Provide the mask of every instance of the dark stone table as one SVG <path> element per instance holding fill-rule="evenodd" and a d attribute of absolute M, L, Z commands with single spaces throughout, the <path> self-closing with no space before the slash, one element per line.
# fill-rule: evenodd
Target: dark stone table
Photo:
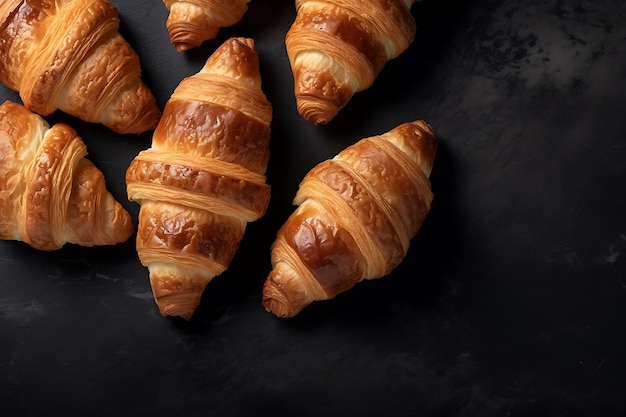
<path fill-rule="evenodd" d="M 210 283 L 192 322 L 160 317 L 150 291 L 147 271 L 139 262 L 132 240 L 114 247 L 86 248 L 67 246 L 56 252 L 39 252 L 17 241 L 0 241 L 0 402 L 3 416 L 77 415 L 128 416 L 375 416 L 617 416 L 626 413 L 626 118 L 626 4 L 622 1 L 488 1 L 424 0 L 411 8 L 419 29 L 407 53 L 390 62 L 370 89 L 356 95 L 336 119 L 326 126 L 314 126 L 297 115 L 283 38 L 295 16 L 294 2 L 253 0 L 244 19 L 198 49 L 180 54 L 170 44 L 165 25 L 168 10 L 156 0 L 113 0 L 121 15 L 121 32 L 140 54 L 144 78 L 162 107 L 181 78 L 197 72 L 214 49 L 230 36 L 253 36 L 260 56 L 264 90 L 274 108 L 268 181 L 274 193 L 266 216 L 250 226 L 230 269 Z M 268 253 L 277 230 L 293 209 L 291 202 L 301 178 L 311 167 L 359 139 L 387 131 L 399 123 L 422 118 L 433 126 L 440 144 L 431 180 L 435 197 L 431 211 L 400 267 L 384 279 L 364 283 L 330 301 L 310 305 L 295 319 L 277 319 L 261 307 L 261 287 L 271 267 Z M 133 156 L 150 145 L 151 133 L 122 136 L 58 113 L 46 118 L 51 123 L 66 121 L 75 127 L 88 145 L 91 160 L 104 172 L 110 189 L 136 219 L 139 207 L 126 199 L 124 173 Z M 19 101 L 17 94 L 1 87 L 0 99 Z"/>

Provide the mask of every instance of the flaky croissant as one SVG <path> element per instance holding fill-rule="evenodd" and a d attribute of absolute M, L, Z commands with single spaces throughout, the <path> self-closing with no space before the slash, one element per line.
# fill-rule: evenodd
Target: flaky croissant
<path fill-rule="evenodd" d="M 268 163 L 270 127 L 272 108 L 261 89 L 259 62 L 252 38 L 231 38 L 220 46 L 209 58 L 201 71 L 183 80 L 175 90 L 165 107 L 163 116 L 154 133 L 151 148 L 140 152 L 131 163 L 126 175 L 128 197 L 141 205 L 136 247 L 142 264 L 148 268 L 154 298 L 163 316 L 178 316 L 190 320 L 200 302 L 205 287 L 213 278 L 227 269 L 242 239 L 247 223 L 263 216 L 269 203 L 270 189 L 264 174 Z"/>
<path fill-rule="evenodd" d="M 286 36 L 286 47 L 294 79 L 294 91 L 298 110 L 302 117 L 316 124 L 323 124 L 331 121 L 356 93 L 370 87 L 387 62 L 405 51 L 415 36 L 416 24 L 410 12 L 411 7 L 417 0 L 296 0 L 297 15 Z"/>
<path fill-rule="evenodd" d="M 163 0 L 170 13 L 166 25 L 172 43 L 180 53 L 201 45 L 204 41 L 215 38 L 220 28 L 231 26 L 240 21 L 247 10 L 247 4 L 251 0 Z"/>
<path fill-rule="evenodd" d="M 86 146 L 74 129 L 63 123 L 58 123 L 50 127 L 46 121 L 20 104 L 7 101 L 0 105 L 0 240 L 21 240 L 39 250 L 56 250 L 69 243 L 85 246 L 110 245 L 125 241 L 134 233 L 134 227 L 129 214 L 107 190 L 103 173 L 85 157 L 87 153 Z"/>
<path fill-rule="evenodd" d="M 140 79 L 141 70 L 138 55 L 118 32 L 119 20 L 116 8 L 107 0 L 66 0 L 62 1 L 18 0 L 1 0 L 0 5 L 0 82 L 19 93 L 24 105 L 32 111 L 44 116 L 49 115 L 57 109 L 86 121 L 100 123 L 119 133 L 139 133 L 155 128 L 161 113 L 151 92 Z"/>
<path fill-rule="evenodd" d="M 405 257 L 411 240 L 420 228 L 428 212 L 433 197 L 429 179 L 436 151 L 437 142 L 431 127 L 422 121 L 402 124 L 384 134 L 364 139 L 347 148 L 334 157 L 319 164 L 306 174 L 293 201 L 298 207 L 279 230 L 271 251 L 272 270 L 264 284 L 262 302 L 266 309 L 279 317 L 293 317 L 313 301 L 330 299 L 349 289 L 362 280 L 380 278 L 390 273 Z"/>

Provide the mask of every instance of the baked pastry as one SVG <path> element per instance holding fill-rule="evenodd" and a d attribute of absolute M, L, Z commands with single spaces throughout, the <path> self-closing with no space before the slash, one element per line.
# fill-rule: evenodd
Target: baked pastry
<path fill-rule="evenodd" d="M 163 0 L 170 13 L 166 23 L 172 44 L 181 52 L 200 46 L 204 41 L 215 38 L 220 28 L 231 26 L 240 21 L 247 10 L 247 4 L 251 0 Z"/>
<path fill-rule="evenodd" d="M 58 109 L 88 122 L 102 123 L 117 133 L 139 133 L 155 128 L 161 113 L 151 92 L 140 78 L 141 68 L 137 54 L 118 32 L 119 20 L 116 8 L 107 0 L 77 0 L 55 1 L 23 0 L 3 0 L 0 4 L 0 82 L 18 92 L 25 106 L 32 111 L 45 117 Z"/>
<path fill-rule="evenodd" d="M 262 91 L 258 56 L 254 49 L 254 40 L 246 38 L 231 38 L 221 45 L 209 58 L 201 71 L 183 80 L 175 90 L 165 107 L 163 116 L 154 133 L 151 148 L 140 152 L 130 164 L 126 176 L 128 197 L 141 205 L 136 246 L 141 263 L 148 268 L 153 294 L 162 316 L 178 316 L 190 320 L 200 302 L 204 289 L 211 279 L 227 269 L 242 239 L 247 223 L 263 216 L 269 203 L 270 189 L 264 174 L 268 163 L 270 127 L 272 108 Z"/>
<path fill-rule="evenodd" d="M 266 309 L 279 317 L 293 317 L 313 301 L 330 299 L 349 289 L 362 280 L 380 278 L 390 273 L 405 258 L 410 241 L 419 230 L 428 212 L 433 197 L 429 179 L 436 151 L 437 142 L 431 127 L 421 120 L 402 124 L 386 133 L 361 140 L 342 151 L 332 159 L 320 163 L 305 175 L 293 202 L 299 206 L 279 230 L 271 251 L 272 270 L 264 284 L 262 302 Z"/>
<path fill-rule="evenodd" d="M 86 146 L 73 128 L 61 122 L 50 127 L 46 121 L 20 104 L 7 101 L 0 105 L 0 239 L 22 241 L 37 249 L 49 251 L 58 249 L 69 243 L 85 246 L 110 245 L 125 241 L 134 233 L 134 227 L 129 214 L 107 190 L 103 174 L 92 162 L 85 158 L 87 151 Z"/>
<path fill-rule="evenodd" d="M 294 78 L 294 90 L 298 111 L 304 118 L 316 124 L 324 124 L 333 119 L 352 97 L 354 93 L 364 90 L 370 87 L 387 62 L 404 52 L 415 37 L 416 25 L 409 8 L 418 0 L 296 0 L 297 15 L 294 22 L 286 35 L 286 47 Z"/>

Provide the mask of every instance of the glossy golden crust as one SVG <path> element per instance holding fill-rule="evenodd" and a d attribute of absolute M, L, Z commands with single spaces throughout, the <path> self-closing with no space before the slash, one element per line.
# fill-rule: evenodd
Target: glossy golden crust
<path fill-rule="evenodd" d="M 263 287 L 263 304 L 267 310 L 279 317 L 293 317 L 314 300 L 324 300 L 332 298 L 338 294 L 351 288 L 363 278 L 367 264 L 352 235 L 340 222 L 338 218 L 312 199 L 306 199 L 296 210 L 286 223 L 282 226 L 272 247 L 271 258 L 273 267 Z"/>
<path fill-rule="evenodd" d="M 164 153 L 148 150 L 139 154 L 131 163 L 127 171 L 128 175 L 127 188 L 134 200 L 140 202 L 146 199 L 170 199 L 186 206 L 207 210 L 224 215 L 236 215 L 248 221 L 254 221 L 264 214 L 270 199 L 270 187 L 265 182 L 265 177 L 251 172 L 235 164 L 221 162 L 215 159 L 204 161 L 175 154 L 171 154 L 173 162 L 162 162 Z"/>
<path fill-rule="evenodd" d="M 268 124 L 247 116 L 241 112 L 226 106 L 195 100 L 182 99 L 171 99 L 168 103 L 169 111 L 164 114 L 160 128 L 154 132 L 152 147 L 159 149 L 176 149 L 180 152 L 192 156 L 212 158 L 240 165 L 253 172 L 263 174 L 269 161 L 269 149 L 266 144 L 270 133 Z M 215 126 L 223 126 L 223 129 L 215 129 Z"/>
<path fill-rule="evenodd" d="M 72 128 L 60 123 L 51 127 L 39 116 L 31 112 L 21 105 L 6 101 L 0 108 L 0 238 L 24 241 L 35 248 L 43 250 L 56 250 L 69 243 L 85 246 L 110 245 L 127 240 L 135 231 L 129 214 L 113 197 L 107 190 L 103 175 L 91 162 L 84 158 L 87 152 L 85 144 Z"/>
<path fill-rule="evenodd" d="M 247 10 L 247 4 L 251 0 L 187 0 L 183 1 L 171 0 L 163 0 L 170 13 L 166 23 L 172 44 L 181 52 L 200 46 L 204 41 L 215 38 L 220 28 L 231 26 L 240 21 Z"/>
<path fill-rule="evenodd" d="M 245 222 L 240 219 L 230 216 L 223 217 L 206 210 L 200 210 L 166 202 L 150 201 L 144 203 L 140 211 L 137 238 L 137 248 L 143 261 L 151 265 L 160 263 L 173 265 L 189 270 L 203 271 L 207 274 L 217 275 L 223 272 L 229 264 L 238 246 L 245 229 Z"/>
<path fill-rule="evenodd" d="M 141 204 L 137 237 L 137 250 L 141 261 L 149 270 L 154 297 L 161 313 L 191 319 L 206 286 L 212 278 L 227 269 L 243 237 L 247 222 L 256 220 L 265 214 L 270 196 L 270 188 L 264 175 L 269 157 L 269 140 L 272 109 L 261 89 L 258 57 L 252 39 L 232 38 L 215 51 L 200 72 L 182 81 L 175 90 L 165 107 L 163 116 L 154 133 L 151 148 L 140 152 L 131 163 L 126 174 L 128 198 Z"/>
<path fill-rule="evenodd" d="M 38 0 L 11 1 L 0 4 L 1 29 L 0 38 L 0 81 L 19 93 L 26 107 L 40 115 L 48 115 L 58 109 L 89 122 L 102 123 L 118 133 L 139 133 L 155 128 L 161 113 L 152 94 L 140 78 L 141 70 L 138 56 L 118 32 L 119 20 L 116 8 L 107 0 L 76 0 L 61 2 Z"/>
<path fill-rule="evenodd" d="M 329 299 L 351 288 L 361 280 L 380 278 L 390 273 L 405 257 L 410 241 L 417 232 L 428 212 L 433 197 L 428 179 L 435 156 L 437 143 L 432 128 L 421 120 L 403 124 L 381 135 L 364 139 L 345 149 L 332 159 L 320 163 L 306 174 L 293 201 L 298 207 L 281 228 L 272 247 L 272 269 L 263 287 L 263 306 L 279 317 L 293 317 L 312 301 Z"/>
<path fill-rule="evenodd" d="M 371 0 L 365 1 L 343 0 L 296 0 L 297 15 L 286 36 L 286 46 L 294 78 L 294 89 L 298 110 L 304 118 L 318 124 L 328 123 L 345 106 L 354 94 L 369 87 L 388 61 L 406 50 L 415 35 L 415 23 L 409 9 L 414 0 Z"/>

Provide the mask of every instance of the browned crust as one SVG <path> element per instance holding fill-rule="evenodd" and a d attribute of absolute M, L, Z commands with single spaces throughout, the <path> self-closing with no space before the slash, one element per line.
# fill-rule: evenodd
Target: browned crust
<path fill-rule="evenodd" d="M 287 244 L 293 248 L 301 260 L 330 298 L 352 287 L 363 278 L 365 270 L 365 262 L 350 232 L 336 222 L 333 218 L 313 209 L 307 208 L 298 211 L 292 215 L 279 231 L 278 235 L 282 236 Z"/>
<path fill-rule="evenodd" d="M 352 172 L 348 171 L 342 166 L 330 160 L 319 164 L 306 175 L 301 188 L 310 180 L 317 179 L 323 183 L 348 206 L 353 217 L 345 222 L 344 227 L 349 228 L 351 223 L 367 232 L 370 238 L 381 253 L 380 257 L 384 260 L 386 265 L 381 269 L 388 272 L 398 264 L 404 256 L 404 250 L 401 237 L 397 232 L 386 213 L 376 199 L 375 191 L 368 188 L 354 176 Z M 317 194 L 309 196 L 319 201 L 325 200 L 325 196 Z"/>
<path fill-rule="evenodd" d="M 227 268 L 239 245 L 245 229 L 245 223 L 236 218 L 218 215 L 205 211 L 183 207 L 175 204 L 157 203 L 143 205 L 140 211 L 137 238 L 137 249 L 143 264 L 149 266 L 153 263 L 171 263 L 175 260 L 185 265 L 190 269 L 205 270 L 217 276 Z"/>
<path fill-rule="evenodd" d="M 193 100 L 176 99 L 168 101 L 164 111 L 162 119 L 154 133 L 153 140 L 153 146 L 200 157 L 213 158 L 241 165 L 253 172 L 264 174 L 269 160 L 269 148 L 270 130 L 269 126 L 234 109 L 217 104 Z M 221 126 L 220 130 L 215 128 Z"/>
<path fill-rule="evenodd" d="M 203 200 L 207 202 L 212 199 L 220 202 L 228 212 L 228 207 L 236 207 L 243 212 L 249 213 L 248 218 L 257 219 L 265 213 L 270 199 L 270 188 L 268 184 L 249 181 L 221 171 L 211 171 L 187 165 L 158 161 L 144 160 L 139 156 L 132 161 L 127 171 L 127 184 L 129 188 L 149 186 L 158 187 L 164 193 L 173 196 L 195 195 L 200 207 Z"/>

